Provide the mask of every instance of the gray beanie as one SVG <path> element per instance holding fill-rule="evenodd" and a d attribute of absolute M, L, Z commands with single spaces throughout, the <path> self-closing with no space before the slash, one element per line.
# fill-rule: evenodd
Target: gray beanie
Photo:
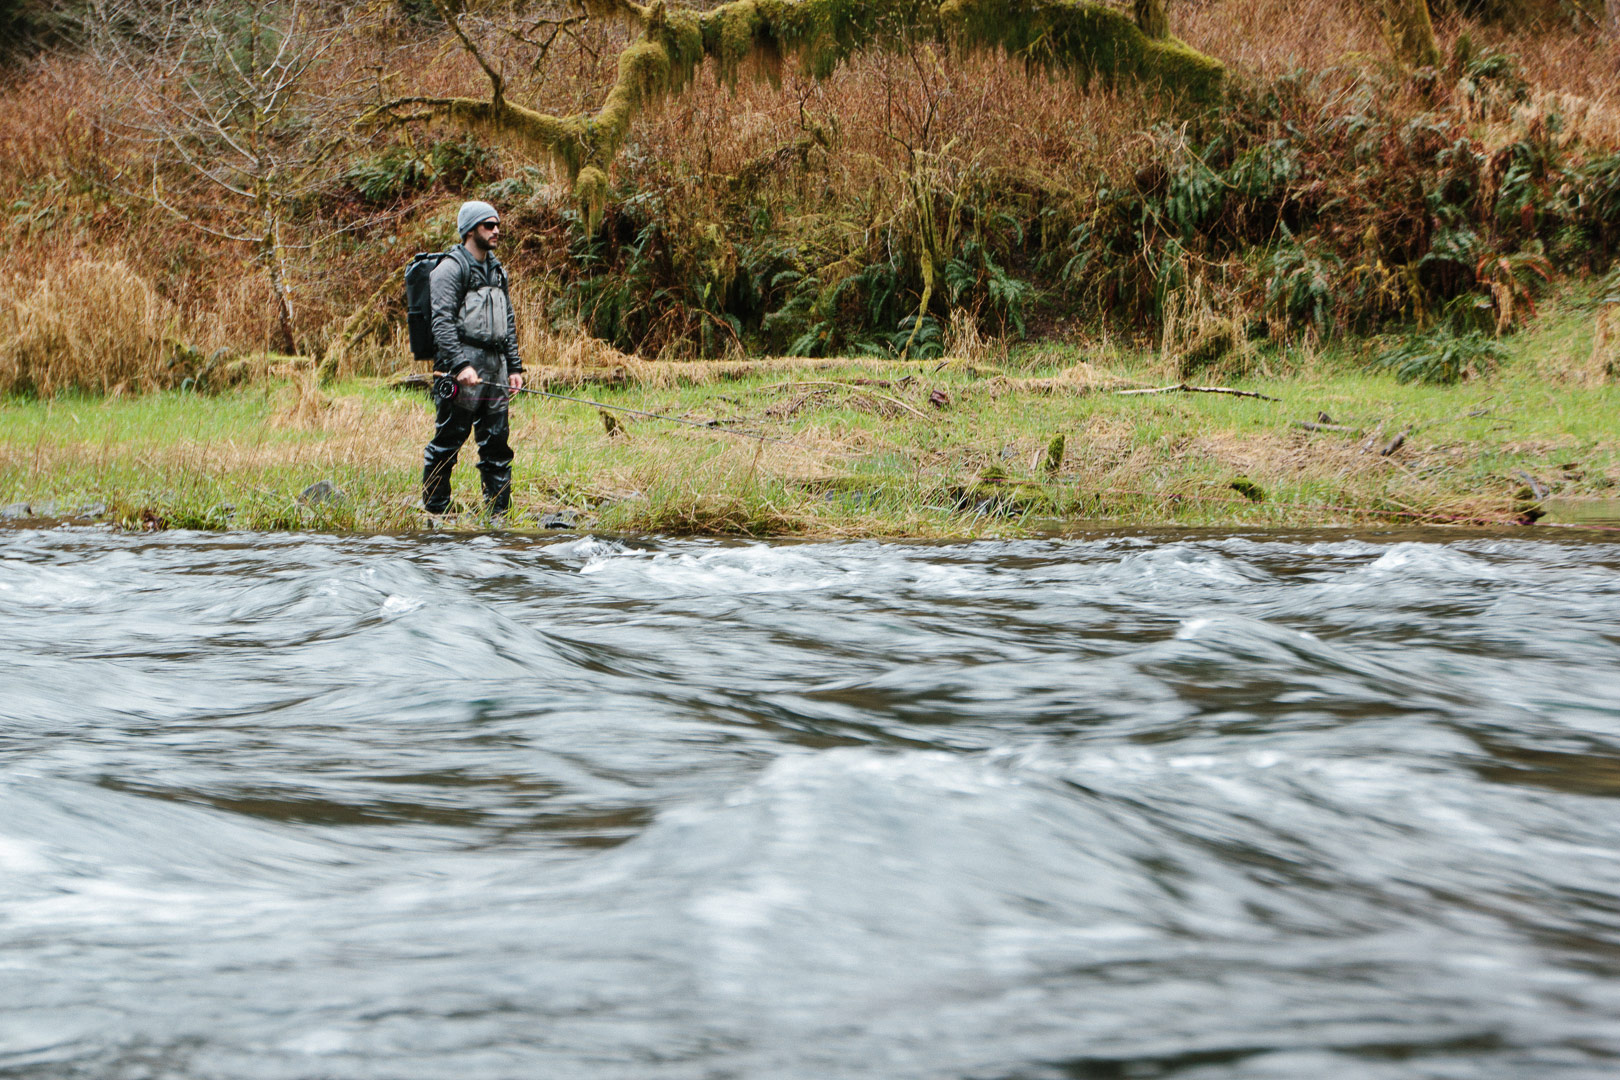
<path fill-rule="evenodd" d="M 467 201 L 462 204 L 458 212 L 457 219 L 458 234 L 464 237 L 479 224 L 490 219 L 499 220 L 499 216 L 493 205 L 480 201 Z"/>

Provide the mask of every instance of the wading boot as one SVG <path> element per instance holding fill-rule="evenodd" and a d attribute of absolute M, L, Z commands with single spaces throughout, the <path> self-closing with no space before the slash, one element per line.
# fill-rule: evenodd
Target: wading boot
<path fill-rule="evenodd" d="M 480 466 L 483 483 L 483 490 L 487 512 L 491 518 L 505 517 L 509 511 L 510 499 L 510 467 L 500 468 L 486 468 Z"/>
<path fill-rule="evenodd" d="M 423 466 L 422 496 L 424 508 L 429 515 L 440 516 L 448 513 L 451 497 L 451 488 L 450 477 L 457 456 L 453 453 L 446 459 L 435 460 Z"/>

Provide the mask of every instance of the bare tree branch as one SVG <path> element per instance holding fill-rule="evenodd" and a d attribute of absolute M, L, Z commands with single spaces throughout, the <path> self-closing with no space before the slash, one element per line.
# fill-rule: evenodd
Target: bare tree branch
<path fill-rule="evenodd" d="M 96 0 L 91 10 L 92 48 L 119 78 L 118 85 L 131 102 L 133 119 L 116 118 L 102 126 L 119 137 L 151 147 L 152 180 L 143 197 L 206 234 L 250 245 L 275 298 L 281 348 L 293 352 L 297 342 L 286 252 L 302 247 L 286 237 L 292 206 L 330 180 L 330 163 L 346 139 L 350 110 L 316 92 L 316 75 L 328 63 L 341 28 L 309 21 L 301 1 L 233 0 L 206 0 L 195 4 L 174 0 Z M 195 182 L 164 191 L 164 175 L 194 176 Z M 223 202 L 210 201 L 199 189 L 213 191 Z"/>
<path fill-rule="evenodd" d="M 504 78 L 485 58 L 477 45 L 462 27 L 459 17 L 446 0 L 433 0 L 435 6 L 466 50 L 477 62 L 489 78 L 492 88 L 491 102 L 498 107 L 504 98 Z"/>

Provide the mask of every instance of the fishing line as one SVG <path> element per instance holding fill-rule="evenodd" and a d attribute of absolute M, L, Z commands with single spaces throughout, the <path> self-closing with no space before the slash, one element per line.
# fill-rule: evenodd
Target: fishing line
<path fill-rule="evenodd" d="M 1606 532 L 1620 532 L 1620 526 L 1573 522 L 1525 521 L 1522 516 L 1494 517 L 1478 514 L 1450 514 L 1438 511 L 1397 510 L 1324 503 L 1286 502 L 1268 502 L 1271 508 L 1343 513 L 1373 517 L 1409 519 L 1415 524 L 1460 525 L 1486 527 L 1515 527 L 1588 529 Z M 1175 502 L 1183 500 L 1229 504 L 1258 505 L 1248 497 L 1118 488 L 1107 488 L 1090 492 L 1093 496 L 1124 495 Z M 1057 480 L 1056 483 L 1076 483 L 1080 481 Z"/>
<path fill-rule="evenodd" d="M 712 433 L 726 434 L 749 439 L 806 449 L 810 448 L 792 441 L 748 431 L 736 430 L 718 426 L 716 421 L 704 422 L 685 419 L 624 406 L 612 405 L 591 399 L 528 388 L 497 387 L 493 391 L 506 394 L 508 398 L 514 393 L 522 393 L 593 406 L 601 410 L 618 412 L 650 419 L 671 422 L 693 427 Z M 459 393 L 461 385 L 448 376 L 440 376 L 435 379 L 434 394 L 436 399 L 453 398 Z M 440 379 L 449 385 L 447 395 L 440 387 Z"/>

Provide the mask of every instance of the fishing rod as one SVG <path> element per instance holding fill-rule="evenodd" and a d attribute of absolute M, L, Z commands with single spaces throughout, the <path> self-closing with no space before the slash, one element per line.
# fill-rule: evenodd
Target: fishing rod
<path fill-rule="evenodd" d="M 523 393 L 592 406 L 605 411 L 613 411 L 650 419 L 676 423 L 698 428 L 713 433 L 718 433 L 789 446 L 800 446 L 792 441 L 752 432 L 719 427 L 715 421 L 704 422 L 685 419 L 624 406 L 612 405 L 591 399 L 528 388 L 497 387 L 497 392 L 506 394 Z M 454 400 L 463 385 L 447 374 L 434 377 L 433 392 L 434 400 Z"/>

